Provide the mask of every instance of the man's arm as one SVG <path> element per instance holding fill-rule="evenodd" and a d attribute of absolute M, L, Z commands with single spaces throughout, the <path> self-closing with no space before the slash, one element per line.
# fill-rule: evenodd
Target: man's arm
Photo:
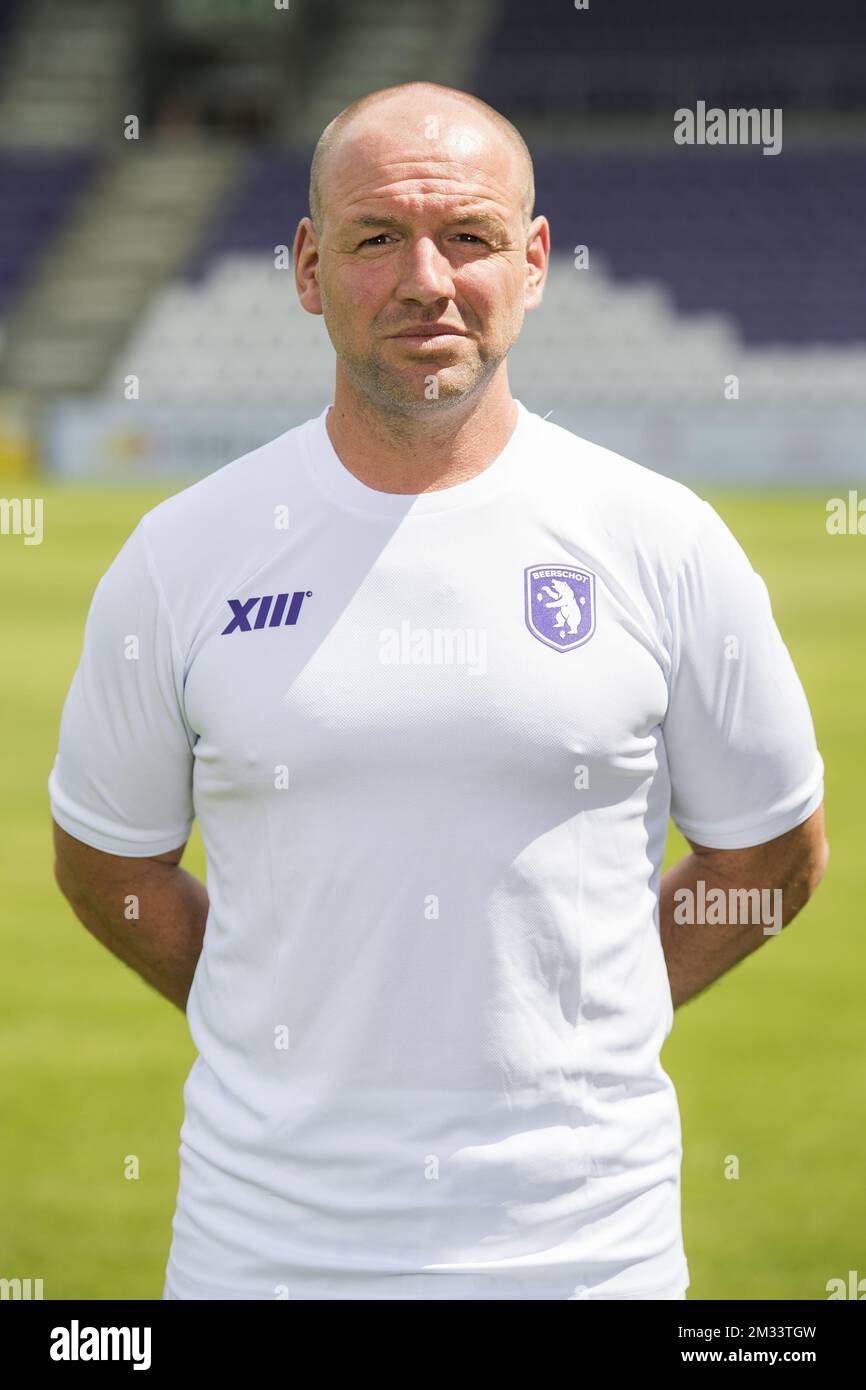
<path fill-rule="evenodd" d="M 771 924 L 767 919 L 755 921 L 755 913 L 741 911 L 735 914 L 744 920 L 729 925 L 675 921 L 676 905 L 690 900 L 674 897 L 678 890 L 688 889 L 696 906 L 707 899 L 714 888 L 723 890 L 726 903 L 732 903 L 731 890 L 770 889 L 766 903 L 781 902 L 781 926 L 786 925 L 802 908 L 820 883 L 829 855 L 822 804 L 805 822 L 768 843 L 742 849 L 713 849 L 688 841 L 693 851 L 664 873 L 660 887 L 660 932 L 675 1009 L 713 982 L 739 961 L 769 939 L 763 928 Z M 772 890 L 781 890 L 781 899 L 775 899 Z"/>
<path fill-rule="evenodd" d="M 99 941 L 184 1012 L 202 945 L 208 910 L 206 886 L 178 865 L 185 846 L 153 857 L 124 857 L 96 850 L 68 834 L 54 820 L 55 876 L 59 887 L 81 921 Z"/>

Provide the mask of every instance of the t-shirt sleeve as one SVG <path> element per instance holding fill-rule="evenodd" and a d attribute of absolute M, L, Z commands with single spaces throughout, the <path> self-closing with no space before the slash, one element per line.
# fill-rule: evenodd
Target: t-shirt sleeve
<path fill-rule="evenodd" d="M 678 829 L 693 842 L 715 848 L 741 848 L 768 842 L 803 822 L 822 802 L 824 769 L 806 696 L 790 655 L 774 619 L 767 587 L 724 522 L 706 502 L 670 589 L 667 605 L 667 633 L 671 662 L 668 709 L 662 726 L 671 782 L 671 816 Z"/>
<path fill-rule="evenodd" d="M 183 661 L 170 614 L 148 549 L 144 520 L 139 523 L 97 585 L 87 617 L 82 653 L 62 711 L 57 755 L 47 783 L 52 813 L 58 824 L 71 835 L 94 848 L 124 856 L 152 856 L 178 847 L 187 840 L 193 823 L 192 780 L 194 736 L 183 710 Z"/>

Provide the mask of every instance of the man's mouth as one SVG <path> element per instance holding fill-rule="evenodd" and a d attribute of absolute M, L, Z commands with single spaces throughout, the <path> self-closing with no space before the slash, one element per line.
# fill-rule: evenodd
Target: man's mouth
<path fill-rule="evenodd" d="M 461 330 L 443 325 L 418 325 L 403 330 L 390 336 L 401 338 L 407 338 L 423 340 L 447 336 L 468 336 Z"/>

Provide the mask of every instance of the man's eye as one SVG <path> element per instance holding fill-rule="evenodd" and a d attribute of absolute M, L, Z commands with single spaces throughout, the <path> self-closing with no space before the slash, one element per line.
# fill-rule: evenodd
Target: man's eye
<path fill-rule="evenodd" d="M 381 233 L 365 239 L 359 244 L 362 246 L 374 245 L 376 242 L 381 243 L 389 234 Z M 468 238 L 471 241 L 483 245 L 487 244 L 483 239 L 474 234 L 464 233 L 458 233 L 458 237 Z"/>

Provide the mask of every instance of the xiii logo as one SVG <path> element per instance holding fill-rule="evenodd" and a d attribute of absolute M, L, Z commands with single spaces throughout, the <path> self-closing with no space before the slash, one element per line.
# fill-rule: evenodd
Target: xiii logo
<path fill-rule="evenodd" d="M 220 635 L 227 635 L 235 631 L 247 632 L 262 629 L 266 627 L 293 626 L 297 623 L 304 599 L 312 596 L 312 591 L 296 591 L 290 595 L 286 593 L 253 597 L 247 600 L 227 599 L 232 615 L 231 619 Z M 251 613 L 257 608 L 255 617 L 251 622 Z"/>
<path fill-rule="evenodd" d="M 536 565 L 525 569 L 525 620 L 530 632 L 541 642 L 561 652 L 574 650 L 589 640 L 595 630 L 595 575 L 586 570 L 568 566 Z"/>

